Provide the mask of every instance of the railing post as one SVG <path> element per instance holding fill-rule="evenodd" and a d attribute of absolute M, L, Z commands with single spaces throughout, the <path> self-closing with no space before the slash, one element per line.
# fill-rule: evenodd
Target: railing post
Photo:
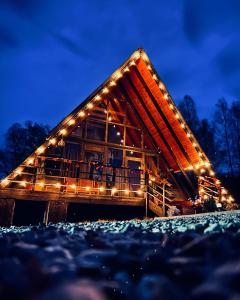
<path fill-rule="evenodd" d="M 163 183 L 163 215 L 165 218 L 165 183 Z"/>

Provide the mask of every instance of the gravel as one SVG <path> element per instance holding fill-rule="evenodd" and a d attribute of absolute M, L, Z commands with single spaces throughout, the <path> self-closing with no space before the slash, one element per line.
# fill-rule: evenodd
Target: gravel
<path fill-rule="evenodd" d="M 120 221 L 108 222 L 64 223 L 34 226 L 0 228 L 0 299 L 59 300 L 67 299 L 74 300 L 103 300 L 112 299 L 167 300 L 171 299 L 218 300 L 226 299 L 235 300 L 240 299 L 240 218 L 240 211 L 163 219 Z"/>

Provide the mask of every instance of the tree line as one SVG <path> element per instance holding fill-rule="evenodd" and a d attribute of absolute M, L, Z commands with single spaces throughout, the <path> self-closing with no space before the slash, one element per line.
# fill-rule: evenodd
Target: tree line
<path fill-rule="evenodd" d="M 219 99 L 215 106 L 213 117 L 209 119 L 204 118 L 200 119 L 198 115 L 195 102 L 192 97 L 186 95 L 179 103 L 178 107 L 190 128 L 198 140 L 201 146 L 209 158 L 218 174 L 222 174 L 234 177 L 240 177 L 240 101 L 234 101 L 229 105 L 225 98 Z M 3 144 L 0 148 L 0 176 L 3 177 L 16 167 L 40 145 L 45 139 L 49 132 L 49 126 L 27 121 L 23 125 L 18 123 L 13 124 L 7 131 L 5 135 Z"/>
<path fill-rule="evenodd" d="M 210 120 L 205 118 L 200 119 L 197 113 L 195 101 L 190 96 L 186 96 L 180 101 L 178 106 L 185 120 L 199 142 L 201 146 L 207 155 L 217 173 L 225 176 L 236 177 L 240 177 L 240 101 L 234 101 L 230 104 L 223 98 L 219 99 L 215 106 L 213 116 Z"/>

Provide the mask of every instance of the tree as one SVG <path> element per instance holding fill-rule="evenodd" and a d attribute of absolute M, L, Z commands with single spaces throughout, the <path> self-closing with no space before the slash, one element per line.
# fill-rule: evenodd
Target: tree
<path fill-rule="evenodd" d="M 199 119 L 197 114 L 195 101 L 190 97 L 191 96 L 186 95 L 183 100 L 181 100 L 178 106 L 184 118 L 188 125 L 195 135 L 197 135 L 197 132 L 199 128 Z"/>
<path fill-rule="evenodd" d="M 231 137 L 232 141 L 232 145 L 233 159 L 235 172 L 236 174 L 240 174 L 240 101 L 234 101 L 231 106 L 231 111 L 230 109 L 231 117 L 232 133 Z"/>
<path fill-rule="evenodd" d="M 220 163 L 220 161 L 221 157 L 216 145 L 215 138 L 214 129 L 207 119 L 202 119 L 199 124 L 199 127 L 196 135 L 201 146 L 205 152 L 207 156 L 216 168 L 217 168 Z"/>
<path fill-rule="evenodd" d="M 5 135 L 4 147 L 0 151 L 0 171 L 1 175 L 5 175 L 9 173 L 13 169 L 18 166 L 21 162 L 35 150 L 37 146 L 41 145 L 44 141 L 49 132 L 49 126 L 43 125 L 29 121 L 27 121 L 23 126 L 18 123 L 13 124 L 7 131 Z"/>
<path fill-rule="evenodd" d="M 230 110 L 226 101 L 223 97 L 222 99 L 221 99 L 217 102 L 216 106 L 216 110 L 214 115 L 213 126 L 215 128 L 216 140 L 217 145 L 223 156 L 222 157 L 222 171 L 224 172 L 228 171 L 228 172 L 232 177 L 234 172 L 233 169 L 233 161 L 232 144 L 232 140 L 231 136 L 232 132 L 232 123 Z"/>

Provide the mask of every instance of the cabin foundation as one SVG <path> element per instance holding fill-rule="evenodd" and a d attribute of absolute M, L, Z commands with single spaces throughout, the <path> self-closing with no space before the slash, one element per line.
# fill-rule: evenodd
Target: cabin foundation
<path fill-rule="evenodd" d="M 14 199 L 0 199 L 0 226 L 10 226 L 12 225 L 13 217 L 14 213 L 15 201 Z"/>

